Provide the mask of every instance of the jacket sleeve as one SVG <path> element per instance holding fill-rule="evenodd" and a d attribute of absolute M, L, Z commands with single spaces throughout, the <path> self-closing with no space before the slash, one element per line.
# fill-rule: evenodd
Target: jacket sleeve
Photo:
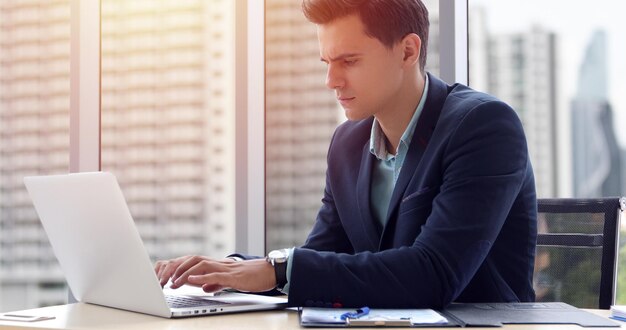
<path fill-rule="evenodd" d="M 341 223 L 335 204 L 331 187 L 329 175 L 329 170 L 326 171 L 326 183 L 322 200 L 322 204 L 313 227 L 306 240 L 302 248 L 320 251 L 329 251 L 343 253 L 354 253 L 353 248 Z M 337 134 L 336 131 L 331 140 L 328 155 L 330 155 Z M 330 157 L 327 156 L 327 163 Z M 332 165 L 328 164 L 329 168 Z"/>
<path fill-rule="evenodd" d="M 413 245 L 379 252 L 343 253 L 320 252 L 338 241 L 342 230 L 336 221 L 330 192 L 326 192 L 326 202 L 312 236 L 305 248 L 294 249 L 289 301 L 290 306 L 322 305 L 337 302 L 346 307 L 366 306 L 381 308 L 441 308 L 454 301 L 466 286 L 484 261 L 499 233 L 525 179 L 529 162 L 525 137 L 518 117 L 510 107 L 498 100 L 478 104 L 459 119 L 445 147 L 441 168 L 443 179 L 438 193 L 432 201 L 432 210 Z M 324 234 L 332 238 L 324 240 Z"/>

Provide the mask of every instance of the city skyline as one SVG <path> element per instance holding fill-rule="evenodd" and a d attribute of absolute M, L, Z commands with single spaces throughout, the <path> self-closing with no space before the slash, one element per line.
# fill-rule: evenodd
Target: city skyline
<path fill-rule="evenodd" d="M 582 4 L 573 4 L 567 0 L 556 0 L 544 1 L 540 0 L 514 1 L 484 0 L 469 0 L 470 12 L 478 8 L 483 8 L 488 12 L 486 23 L 490 31 L 496 31 L 502 34 L 515 33 L 534 25 L 538 25 L 555 33 L 559 38 L 558 44 L 560 56 L 558 64 L 561 74 L 557 77 L 561 94 L 558 102 L 568 109 L 569 102 L 575 96 L 578 70 L 582 63 L 586 44 L 596 30 L 604 30 L 607 34 L 607 60 L 612 69 L 608 74 L 608 93 L 615 115 L 615 123 L 626 122 L 626 91 L 626 62 L 620 59 L 626 57 L 626 43 L 623 39 L 621 31 L 626 30 L 626 23 L 620 15 L 626 10 L 626 3 L 609 0 L 596 0 L 591 6 Z M 622 148 L 626 147 L 626 130 L 621 130 L 615 127 L 619 144 Z"/>

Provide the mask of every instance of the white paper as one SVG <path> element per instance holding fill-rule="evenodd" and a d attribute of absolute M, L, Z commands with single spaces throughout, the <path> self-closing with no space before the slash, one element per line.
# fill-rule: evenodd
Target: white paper
<path fill-rule="evenodd" d="M 409 320 L 412 325 L 427 324 L 443 324 L 448 323 L 447 319 L 432 309 L 371 309 L 368 314 L 358 318 L 359 323 L 369 321 L 404 321 Z M 302 323 L 342 324 L 346 324 L 345 320 L 341 320 L 341 315 L 347 312 L 354 312 L 356 309 L 339 308 L 303 308 L 301 316 Z"/>
<path fill-rule="evenodd" d="M 612 317 L 616 317 L 622 319 L 626 319 L 626 305 L 613 305 L 610 307 L 611 315 Z"/>

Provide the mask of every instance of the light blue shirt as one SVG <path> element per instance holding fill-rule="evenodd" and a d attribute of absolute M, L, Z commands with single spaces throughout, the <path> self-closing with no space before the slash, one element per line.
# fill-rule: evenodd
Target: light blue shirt
<path fill-rule="evenodd" d="M 426 75 L 425 86 L 420 101 L 410 121 L 401 138 L 397 150 L 397 154 L 390 153 L 387 149 L 387 139 L 376 118 L 374 120 L 371 131 L 370 144 L 370 151 L 376 158 L 373 166 L 372 173 L 370 203 L 373 213 L 374 218 L 384 227 L 387 221 L 387 214 L 391 197 L 397 180 L 401 171 L 403 163 L 405 159 L 420 115 L 424 106 L 428 90 L 428 78 Z"/>
<path fill-rule="evenodd" d="M 371 189 L 370 202 L 374 213 L 374 217 L 384 227 L 390 200 L 396 182 L 401 170 L 420 115 L 424 106 L 428 90 L 428 76 L 426 76 L 425 82 L 425 86 L 418 105 L 410 121 L 401 138 L 396 155 L 392 154 L 387 151 L 386 142 L 387 139 L 382 130 L 377 120 L 375 118 L 372 127 L 370 141 L 370 151 L 377 159 L 373 167 Z M 288 295 L 290 283 L 293 263 L 292 261 L 294 248 L 289 249 L 289 258 L 287 262 L 287 282 L 282 292 Z"/>

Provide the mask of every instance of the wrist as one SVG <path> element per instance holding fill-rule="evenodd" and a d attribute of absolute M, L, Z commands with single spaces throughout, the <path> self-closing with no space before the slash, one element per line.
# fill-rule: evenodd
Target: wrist
<path fill-rule="evenodd" d="M 266 258 L 266 261 L 273 267 L 275 276 L 275 288 L 280 291 L 284 288 L 287 283 L 287 266 L 291 250 L 287 249 L 281 249 L 279 250 L 274 250 L 269 253 Z"/>

